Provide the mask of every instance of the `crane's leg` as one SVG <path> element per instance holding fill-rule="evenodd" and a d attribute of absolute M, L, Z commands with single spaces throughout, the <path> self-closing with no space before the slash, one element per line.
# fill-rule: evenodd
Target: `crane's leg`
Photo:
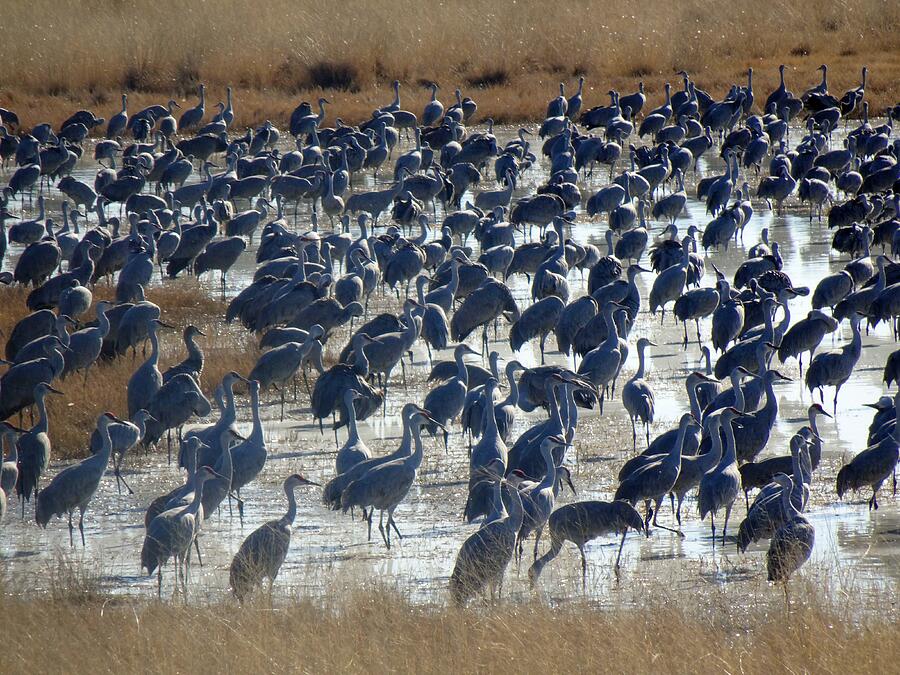
<path fill-rule="evenodd" d="M 627 533 L 627 529 L 623 532 L 618 551 L 614 568 L 616 571 L 617 577 L 618 579 L 618 571 L 620 568 L 620 561 L 622 552 L 624 545 L 625 540 Z"/>
<path fill-rule="evenodd" d="M 543 525 L 542 525 L 535 531 L 535 538 L 533 554 L 533 560 L 536 561 L 538 555 L 539 541 L 542 535 Z"/>
<path fill-rule="evenodd" d="M 199 537 L 195 536 L 193 544 L 194 544 L 194 548 L 197 552 L 198 562 L 201 567 L 203 567 L 202 557 L 199 546 Z M 188 554 L 188 562 L 190 559 L 190 551 Z"/>
<path fill-rule="evenodd" d="M 393 517 L 393 511 L 392 509 L 388 511 L 389 518 L 388 519 L 388 526 L 393 528 L 398 537 L 402 540 L 403 536 L 399 531 L 397 527 L 396 523 Z"/>
<path fill-rule="evenodd" d="M 683 348 L 687 349 L 688 340 L 688 336 L 686 322 L 687 321 L 683 322 L 684 332 L 683 344 Z"/>
<path fill-rule="evenodd" d="M 695 321 L 697 332 L 697 343 L 700 347 L 702 343 L 701 339 L 700 324 L 699 319 L 695 319 Z"/>
<path fill-rule="evenodd" d="M 284 417 L 285 396 L 284 387 L 279 387 L 280 395 L 280 401 L 281 405 L 280 410 L 280 420 L 283 421 Z"/>
<path fill-rule="evenodd" d="M 390 521 L 388 527 L 388 531 L 386 535 L 385 530 L 383 524 L 383 517 L 384 513 L 383 509 L 380 513 L 379 524 L 378 526 L 384 542 L 389 550 L 390 548 L 389 538 L 390 526 Z"/>
<path fill-rule="evenodd" d="M 83 524 L 84 514 L 84 510 L 83 506 L 80 510 L 79 525 L 78 525 L 81 537 L 83 548 L 86 546 L 85 541 L 84 528 Z"/>
<path fill-rule="evenodd" d="M 68 513 L 68 526 L 70 537 L 70 547 L 74 548 L 73 532 L 74 528 L 72 520 L 73 512 L 70 510 Z"/>
<path fill-rule="evenodd" d="M 651 502 L 649 499 L 644 502 L 645 506 L 645 510 L 644 527 L 646 536 L 649 536 L 650 532 L 649 526 L 652 518 L 655 525 L 655 512 L 651 506 Z"/>
<path fill-rule="evenodd" d="M 162 576 L 162 565 L 160 565 L 157 570 L 158 584 L 158 598 L 161 599 Z"/>
<path fill-rule="evenodd" d="M 582 582 L 582 588 L 583 592 L 586 592 L 586 571 L 587 565 L 585 552 L 583 544 L 579 543 L 578 546 L 579 551 L 581 560 Z"/>
<path fill-rule="evenodd" d="M 716 539 L 715 532 L 714 513 L 710 513 L 711 525 L 712 536 L 712 540 L 713 548 L 715 548 L 715 543 Z"/>
<path fill-rule="evenodd" d="M 636 452 L 636 428 L 635 419 L 632 415 L 631 417 L 631 421 L 633 432 L 633 448 Z"/>
<path fill-rule="evenodd" d="M 726 538 L 727 526 L 733 504 L 726 505 L 726 510 L 722 534 L 722 545 L 725 545 Z"/>

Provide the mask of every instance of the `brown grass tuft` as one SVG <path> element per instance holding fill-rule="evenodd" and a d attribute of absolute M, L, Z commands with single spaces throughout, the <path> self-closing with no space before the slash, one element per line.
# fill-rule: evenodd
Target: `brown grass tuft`
<path fill-rule="evenodd" d="M 900 645 L 893 610 L 858 617 L 854 601 L 840 605 L 826 602 L 812 584 L 795 583 L 793 591 L 803 594 L 789 606 L 748 607 L 723 589 L 708 592 L 717 602 L 676 602 L 660 581 L 654 587 L 656 594 L 644 597 L 631 607 L 624 604 L 631 593 L 625 588 L 614 607 L 577 599 L 557 607 L 534 599 L 466 610 L 413 604 L 398 591 L 369 584 L 368 590 L 347 589 L 320 604 L 298 596 L 273 606 L 260 596 L 242 607 L 230 601 L 176 600 L 170 603 L 89 595 L 77 602 L 73 593 L 40 597 L 0 595 L 0 611 L 4 617 L 5 673 L 48 672 L 65 663 L 67 672 L 342 672 L 402 672 L 433 673 L 462 672 L 603 672 L 884 672 Z M 41 649 L 33 648 L 38 635 Z"/>

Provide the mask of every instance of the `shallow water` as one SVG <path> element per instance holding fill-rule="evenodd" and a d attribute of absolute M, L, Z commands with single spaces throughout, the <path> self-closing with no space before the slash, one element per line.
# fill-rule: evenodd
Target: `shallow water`
<path fill-rule="evenodd" d="M 319 488 L 301 488 L 292 546 L 276 587 L 316 596 L 348 583 L 388 583 L 418 602 L 442 601 L 458 547 L 476 526 L 461 523 L 468 468 L 465 441 L 455 427 L 448 454 L 438 440 L 426 439 L 426 456 L 414 487 L 395 515 L 404 539 L 387 552 L 376 529 L 367 543 L 365 523 L 321 507 Z M 897 582 L 900 571 L 900 511 L 889 490 L 883 491 L 879 512 L 869 512 L 861 494 L 838 504 L 833 482 L 842 461 L 863 449 L 872 411 L 862 405 L 882 395 L 881 369 L 895 342 L 882 325 L 863 339 L 863 352 L 855 374 L 841 392 L 837 419 L 818 425 L 825 443 L 822 462 L 813 480 L 809 516 L 817 535 L 813 558 L 802 573 L 844 589 L 850 584 L 878 595 L 883 584 Z M 151 499 L 183 481 L 181 475 L 158 454 L 129 457 L 125 475 L 136 494 L 119 496 L 111 473 L 103 482 L 85 518 L 86 548 L 69 549 L 65 521 L 53 521 L 45 531 L 33 524 L 33 506 L 27 505 L 23 523 L 13 499 L 0 536 L 0 567 L 11 584 L 42 591 L 52 583 L 52 570 L 59 560 L 99 573 L 107 591 L 153 595 L 157 584 L 138 570 L 144 510 Z M 712 546 L 708 522 L 699 522 L 693 499 L 683 506 L 685 538 L 657 529 L 648 540 L 633 533 L 626 538 L 621 579 L 617 583 L 610 568 L 618 543 L 610 537 L 588 544 L 589 595 L 601 601 L 631 602 L 617 590 L 642 580 L 671 581 L 671 587 L 689 592 L 708 582 L 765 591 L 765 544 L 757 544 L 740 556 L 732 544 Z M 280 485 L 284 477 L 297 470 L 324 484 L 333 474 L 335 439 L 312 425 L 304 393 L 279 424 L 277 404 L 265 404 L 262 414 L 270 456 L 262 475 L 242 492 L 246 503 L 244 527 L 226 508 L 205 522 L 201 542 L 204 567 L 193 566 L 192 591 L 218 596 L 227 591 L 227 566 L 244 537 L 264 521 L 282 515 L 286 502 Z M 848 261 L 829 252 L 830 232 L 792 201 L 783 215 L 775 215 L 765 204 L 754 200 L 754 214 L 742 242 L 708 256 L 730 278 L 765 226 L 781 245 L 786 271 L 796 285 L 814 286 L 823 275 L 838 270 Z M 611 499 L 620 463 L 632 455 L 627 418 L 618 398 L 608 403 L 603 418 L 595 411 L 581 411 L 574 449 L 569 458 L 579 499 Z M 672 428 L 688 407 L 682 382 L 686 373 L 701 366 L 700 351 L 695 341 L 682 349 L 682 328 L 668 317 L 663 325 L 645 310 L 653 275 L 640 276 L 643 308 L 629 342 L 645 335 L 659 344 L 650 354 L 648 379 L 656 390 L 657 414 L 653 434 Z M 406 401 L 422 401 L 429 367 L 424 349 L 417 347 L 408 389 L 395 380 L 385 416 L 377 415 L 359 426 L 372 453 L 391 451 L 400 442 L 399 410 Z M 805 423 L 810 396 L 800 385 L 796 360 L 777 367 L 796 381 L 778 385 L 780 413 L 764 456 L 787 454 L 790 435 Z M 573 546 L 544 570 L 540 587 L 559 601 L 579 591 L 580 569 Z M 568 236 L 604 248 L 605 223 L 591 223 L 581 214 Z M 254 270 L 255 244 L 247 251 L 228 281 L 226 293 L 232 296 L 247 284 Z M 703 204 L 694 199 L 693 176 L 688 189 L 688 212 L 677 221 L 682 231 L 690 224 L 707 225 Z M 523 176 L 516 196 L 531 193 L 546 177 L 547 165 L 543 161 Z M 532 545 L 529 541 L 520 573 L 511 566 L 509 590 L 518 596 L 528 593 L 525 571 Z M 529 287 L 523 276 L 509 281 L 521 309 L 528 305 Z M 607 180 L 603 169 L 579 185 L 585 200 Z M 513 437 L 544 418 L 541 411 L 518 415 Z M 536 343 L 525 345 L 517 357 L 526 367 L 541 362 Z M 789 303 L 793 320 L 805 317 L 811 298 L 799 297 Z M 573 298 L 585 293 L 586 284 L 577 270 L 568 277 Z M 79 164 L 76 176 L 92 184 L 96 163 L 86 160 Z M 837 348 L 851 335 L 846 323 L 821 349 Z M 743 500 L 738 499 L 728 530 L 734 534 L 744 513 Z M 721 161 L 708 158 L 700 163 L 700 176 L 721 170 Z M 249 431 L 247 400 L 239 401 L 241 430 Z M 633 347 L 624 371 L 626 379 L 638 365 Z M 511 357 L 507 340 L 490 344 L 506 358 Z M 308 229 L 309 216 L 305 209 L 300 212 L 298 229 Z M 562 355 L 548 351 L 548 363 L 568 363 Z M 514 136 L 512 129 L 497 131 L 501 145 Z M 53 192 L 49 203 L 58 216 L 58 193 Z M 387 297 L 375 305 L 396 308 L 397 303 Z M 218 280 L 206 279 L 211 293 L 218 293 Z M 713 272 L 708 260 L 704 285 L 710 285 Z M 673 523 L 671 512 L 664 507 L 661 522 Z M 709 320 L 701 323 L 702 336 L 709 336 Z M 566 488 L 557 503 L 574 499 Z M 164 580 L 171 590 L 171 565 Z M 664 225 L 651 223 L 654 236 Z M 21 247 L 9 247 L 14 259 Z M 482 187 L 495 189 L 488 179 Z"/>

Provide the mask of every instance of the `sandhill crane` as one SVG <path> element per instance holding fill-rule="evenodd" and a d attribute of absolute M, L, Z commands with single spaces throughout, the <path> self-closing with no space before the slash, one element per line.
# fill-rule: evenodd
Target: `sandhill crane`
<path fill-rule="evenodd" d="M 101 301 L 96 304 L 97 326 L 83 329 L 72 334 L 69 338 L 69 344 L 64 354 L 66 363 L 62 374 L 63 378 L 79 370 L 84 370 L 84 381 L 86 385 L 88 372 L 90 368 L 100 355 L 104 338 L 108 335 L 110 328 L 110 323 L 106 315 L 107 308 L 111 307 L 112 303 L 105 301 Z"/>
<path fill-rule="evenodd" d="M 352 366 L 342 363 L 335 365 L 317 378 L 311 397 L 311 407 L 314 419 L 320 420 L 320 430 L 323 419 L 338 410 L 339 418 L 333 425 L 335 432 L 347 422 L 340 405 L 342 393 L 348 389 L 353 389 L 361 394 L 361 398 L 355 401 L 357 420 L 363 420 L 371 416 L 384 402 L 384 392 L 373 387 L 364 379 L 369 375 L 369 363 L 363 347 L 373 341 L 366 333 L 357 333 L 352 340 L 353 344 L 354 362 Z"/>
<path fill-rule="evenodd" d="M 690 256 L 693 238 L 687 235 L 682 241 L 682 257 L 681 261 L 661 271 L 654 280 L 649 296 L 650 312 L 655 315 L 657 308 L 662 308 L 661 321 L 664 320 L 665 306 L 668 302 L 677 300 L 683 293 L 687 283 L 688 271 L 692 261 Z"/>
<path fill-rule="evenodd" d="M 817 355 L 811 362 L 806 375 L 806 385 L 811 394 L 815 389 L 819 389 L 821 398 L 824 403 L 824 386 L 835 386 L 834 405 L 834 410 L 836 414 L 837 402 L 840 389 L 852 374 L 861 354 L 862 341 L 860 329 L 860 323 L 863 317 L 860 313 L 855 313 L 850 319 L 853 336 L 851 342 L 837 351 Z"/>
<path fill-rule="evenodd" d="M 834 332 L 839 324 L 834 318 L 825 314 L 817 309 L 813 309 L 802 319 L 789 328 L 782 338 L 778 348 L 778 358 L 783 364 L 789 358 L 794 357 L 798 359 L 801 378 L 803 366 L 802 357 L 803 352 L 809 352 L 811 361 L 814 357 L 816 350 L 826 334 Z"/>
<path fill-rule="evenodd" d="M 717 466 L 708 473 L 704 475 L 700 482 L 699 489 L 698 504 L 701 520 L 710 514 L 713 546 L 715 546 L 715 515 L 721 508 L 725 507 L 725 517 L 722 533 L 722 542 L 724 546 L 728 521 L 734 502 L 740 492 L 740 476 L 737 466 L 735 450 L 735 436 L 733 427 L 730 421 L 721 420 L 721 426 L 725 433 L 725 450 Z M 738 410 L 729 408 L 735 415 L 739 414 Z"/>
<path fill-rule="evenodd" d="M 645 465 L 624 479 L 616 489 L 615 500 L 623 499 L 633 506 L 639 501 L 644 500 L 646 509 L 644 528 L 648 535 L 651 519 L 654 526 L 681 533 L 680 531 L 658 524 L 657 520 L 659 509 L 666 495 L 673 489 L 681 470 L 681 455 L 688 426 L 695 420 L 691 413 L 685 413 L 680 420 L 677 440 L 671 445 L 668 453 L 659 460 Z M 655 501 L 656 506 L 655 510 L 651 508 L 651 501 Z"/>
<path fill-rule="evenodd" d="M 548 519 L 548 528 L 551 544 L 550 549 L 542 556 L 534 561 L 528 572 L 532 586 L 536 583 L 544 567 L 558 555 L 566 541 L 572 541 L 578 548 L 581 556 L 582 580 L 583 588 L 586 588 L 586 578 L 587 562 L 585 554 L 585 543 L 607 534 L 622 534 L 614 569 L 618 572 L 621 554 L 627 532 L 630 528 L 639 532 L 644 529 L 643 519 L 633 506 L 624 501 L 605 502 L 601 501 L 581 501 L 566 505 L 554 511 Z"/>
<path fill-rule="evenodd" d="M 390 549 L 390 528 L 393 527 L 398 537 L 402 538 L 394 520 L 393 514 L 398 505 L 404 500 L 416 478 L 417 472 L 423 458 L 423 450 L 420 427 L 416 426 L 411 430 L 416 450 L 406 457 L 390 461 L 371 468 L 359 477 L 348 484 L 341 495 L 341 509 L 345 513 L 353 507 L 370 508 L 367 518 L 370 531 L 374 508 L 380 509 L 380 516 L 378 527 L 387 548 Z M 425 415 L 427 422 L 443 429 L 443 425 L 430 415 Z M 386 511 L 388 515 L 386 532 L 383 522 L 383 516 Z"/>
<path fill-rule="evenodd" d="M 565 448 L 568 444 L 565 438 L 558 436 L 551 436 L 542 440 L 540 448 L 542 457 L 545 461 L 546 471 L 541 481 L 521 490 L 524 511 L 522 528 L 519 533 L 517 554 L 521 559 L 521 553 L 524 541 L 533 531 L 535 535 L 534 553 L 532 558 L 537 559 L 539 543 L 544 527 L 553 509 L 558 487 L 558 469 L 553 453 L 554 448 Z"/>
<path fill-rule="evenodd" d="M 109 425 L 107 430 L 112 446 L 111 454 L 117 487 L 120 493 L 123 484 L 130 494 L 135 494 L 121 474 L 121 468 L 127 453 L 144 438 L 147 424 L 155 421 L 147 411 L 142 409 L 137 412 L 132 421 L 120 420 Z M 90 450 L 93 455 L 102 450 L 102 433 L 96 428 L 91 434 L 90 443 Z"/>
<path fill-rule="evenodd" d="M 158 369 L 159 353 L 160 355 L 157 327 L 167 325 L 157 319 L 152 319 L 147 324 L 148 333 L 151 343 L 151 352 L 148 358 L 130 377 L 127 386 L 127 392 L 129 417 L 133 417 L 141 408 L 147 408 L 150 401 L 163 384 L 162 375 Z"/>
<path fill-rule="evenodd" d="M 510 345 L 514 352 L 519 351 L 524 344 L 535 337 L 540 337 L 541 364 L 545 364 L 545 344 L 547 336 L 554 330 L 565 307 L 565 301 L 554 295 L 543 298 L 526 308 L 512 326 L 510 330 Z"/>
<path fill-rule="evenodd" d="M 348 421 L 349 433 L 347 441 L 338 451 L 335 460 L 335 469 L 336 475 L 345 473 L 358 463 L 371 459 L 371 452 L 359 435 L 356 419 L 355 400 L 361 397 L 359 393 L 352 389 L 346 391 L 344 395 L 344 405 Z"/>
<path fill-rule="evenodd" d="M 775 532 L 766 555 L 768 581 L 787 581 L 792 573 L 799 569 L 810 557 L 815 540 L 814 528 L 792 503 L 790 496 L 793 485 L 791 478 L 784 474 L 777 474 L 774 479 L 782 489 L 781 495 L 782 507 L 787 515 L 786 522 Z"/>
<path fill-rule="evenodd" d="M 204 355 L 202 350 L 196 342 L 196 336 L 206 336 L 204 332 L 192 324 L 190 324 L 183 330 L 183 338 L 187 351 L 187 357 L 179 363 L 172 366 L 162 373 L 162 383 L 164 384 L 179 374 L 185 373 L 190 375 L 199 381 L 202 373 L 204 362 Z"/>
<path fill-rule="evenodd" d="M 468 387 L 468 371 L 463 359 L 466 354 L 478 354 L 466 344 L 459 344 L 454 350 L 454 358 L 457 370 L 457 376 L 435 387 L 426 395 L 423 405 L 435 421 L 434 425 L 428 429 L 435 434 L 439 425 L 443 429 L 445 449 L 448 448 L 449 434 L 448 425 L 459 415 L 463 408 Z"/>
<path fill-rule="evenodd" d="M 205 114 L 205 85 L 201 83 L 198 90 L 199 101 L 197 105 L 184 111 L 178 121 L 178 128 L 184 131 L 188 131 L 198 127 L 201 123 Z"/>
<path fill-rule="evenodd" d="M 496 483 L 497 501 L 502 503 L 499 517 L 489 522 L 466 539 L 460 548 L 449 583 L 449 588 L 452 600 L 458 606 L 463 606 L 473 596 L 489 585 L 492 599 L 496 590 L 502 588 L 503 575 L 514 553 L 517 535 L 521 528 L 524 514 L 522 500 L 517 489 L 506 481 L 498 477 Z"/>
<path fill-rule="evenodd" d="M 894 473 L 897 463 L 900 459 L 900 424 L 895 423 L 893 433 L 885 436 L 879 441 L 858 454 L 838 472 L 836 487 L 839 499 L 849 491 L 868 487 L 872 487 L 872 496 L 868 501 L 869 510 L 878 509 L 877 494 L 884 481 Z M 896 419 L 900 419 L 900 391 L 894 396 L 894 404 Z"/>
<path fill-rule="evenodd" d="M 75 508 L 79 510 L 80 514 L 78 527 L 80 531 L 83 547 L 85 543 L 83 522 L 85 511 L 98 488 L 111 456 L 112 446 L 108 431 L 108 424 L 121 421 L 111 413 L 107 412 L 98 418 L 97 425 L 102 437 L 102 447 L 100 452 L 78 463 L 67 467 L 54 477 L 46 487 L 38 493 L 35 512 L 36 522 L 45 529 L 52 516 L 60 516 L 67 512 L 70 538 L 70 545 L 74 547 L 72 518 Z"/>
<path fill-rule="evenodd" d="M 186 583 L 190 567 L 190 549 L 195 540 L 203 518 L 201 501 L 204 483 L 217 476 L 209 466 L 203 466 L 197 470 L 194 480 L 194 493 L 190 504 L 169 509 L 155 516 L 147 527 L 141 553 L 141 568 L 147 570 L 150 576 L 156 570 L 158 582 L 158 594 L 161 598 L 162 576 L 162 568 L 171 556 L 176 559 L 176 591 L 180 574 L 183 588 L 186 595 Z"/>
<path fill-rule="evenodd" d="M 408 403 L 403 406 L 400 414 L 403 429 L 401 443 L 395 451 L 386 455 L 369 459 L 359 462 L 343 473 L 336 476 L 325 485 L 323 491 L 323 503 L 332 510 L 338 510 L 341 506 L 341 497 L 344 490 L 351 482 L 361 477 L 371 469 L 381 464 L 406 457 L 412 453 L 412 439 L 413 427 L 421 426 L 427 422 L 427 411 L 413 403 Z"/>
<path fill-rule="evenodd" d="M 49 466 L 51 443 L 48 435 L 49 427 L 49 420 L 46 407 L 45 398 L 48 393 L 62 394 L 47 383 L 41 382 L 34 387 L 33 396 L 38 412 L 38 421 L 31 429 L 21 435 L 17 442 L 17 453 L 19 457 L 19 466 L 17 492 L 22 502 L 22 514 L 24 519 L 24 506 L 26 501 L 30 501 L 32 495 L 38 496 L 40 478 Z"/>
<path fill-rule="evenodd" d="M 284 481 L 283 488 L 288 501 L 288 509 L 280 519 L 268 521 L 258 528 L 245 539 L 232 560 L 229 577 L 230 585 L 235 597 L 242 602 L 252 589 L 260 584 L 265 577 L 269 579 L 269 595 L 290 546 L 292 525 L 296 517 L 297 507 L 294 490 L 303 485 L 320 485 L 299 474 L 293 474 Z"/>
<path fill-rule="evenodd" d="M 636 420 L 640 419 L 646 430 L 647 443 L 649 446 L 649 428 L 654 419 L 655 405 L 654 392 L 651 386 L 644 380 L 645 368 L 645 353 L 647 346 L 657 346 L 647 338 L 640 338 L 637 343 L 639 363 L 638 369 L 629 381 L 622 387 L 622 401 L 631 419 L 633 431 L 633 445 L 636 450 Z"/>

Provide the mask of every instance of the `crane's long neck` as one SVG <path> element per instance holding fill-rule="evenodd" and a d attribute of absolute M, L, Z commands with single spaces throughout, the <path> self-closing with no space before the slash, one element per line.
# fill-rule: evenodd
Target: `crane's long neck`
<path fill-rule="evenodd" d="M 778 404 L 774 389 L 774 380 L 770 377 L 765 377 L 764 382 L 766 394 L 766 401 L 764 410 L 773 417 L 777 416 Z"/>
<path fill-rule="evenodd" d="M 286 525 L 291 525 L 295 520 L 297 512 L 297 504 L 294 492 L 293 485 L 285 485 L 285 492 L 288 502 L 288 508 L 285 514 L 282 518 L 282 523 Z"/>
<path fill-rule="evenodd" d="M 451 277 L 450 282 L 448 285 L 448 290 L 455 296 L 457 292 L 459 285 L 460 278 L 459 275 L 459 263 L 458 262 L 451 264 Z"/>
<path fill-rule="evenodd" d="M 860 322 L 857 320 L 851 324 L 853 332 L 853 337 L 851 342 L 847 349 L 849 354 L 856 357 L 858 359 L 861 353 L 861 337 Z"/>
<path fill-rule="evenodd" d="M 812 432 L 817 436 L 820 436 L 817 428 L 817 411 L 813 408 L 811 408 L 808 413 L 809 426 Z"/>
<path fill-rule="evenodd" d="M 691 381 L 691 386 L 686 387 L 689 398 L 690 408 L 691 412 L 697 420 L 701 419 L 702 415 L 697 395 L 697 388 L 701 382 L 695 382 Z"/>
<path fill-rule="evenodd" d="M 711 418 L 709 429 L 711 444 L 711 448 L 709 452 L 703 456 L 703 474 L 715 467 L 721 461 L 723 453 L 722 432 L 722 425 L 718 415 Z"/>
<path fill-rule="evenodd" d="M 313 339 L 312 344 L 307 353 L 306 360 L 312 363 L 317 372 L 321 374 L 325 372 L 325 370 L 322 353 L 323 346 L 319 339 Z"/>
<path fill-rule="evenodd" d="M 421 425 L 415 424 L 412 430 L 412 436 L 415 448 L 414 452 L 409 457 L 409 465 L 416 471 L 419 467 L 423 459 L 423 445 L 421 435 Z"/>
<path fill-rule="evenodd" d="M 736 462 L 736 441 L 732 422 L 728 421 L 722 425 L 725 431 L 725 438 L 726 442 L 723 456 L 720 464 L 727 466 Z"/>
<path fill-rule="evenodd" d="M 202 350 L 196 342 L 193 334 L 191 332 L 186 339 L 186 346 L 190 360 L 202 363 L 204 356 Z"/>
<path fill-rule="evenodd" d="M 781 339 L 786 332 L 790 325 L 791 317 L 788 303 L 786 301 L 782 304 L 783 318 L 773 332 L 773 344 L 780 344 Z"/>
<path fill-rule="evenodd" d="M 485 403 L 483 408 L 482 433 L 490 438 L 496 438 L 499 432 L 497 427 L 495 413 L 495 405 L 493 393 L 493 389 L 490 390 L 486 389 L 484 391 Z"/>
<path fill-rule="evenodd" d="M 578 419 L 577 405 L 575 403 L 574 397 L 575 387 L 570 384 L 566 384 L 563 388 L 564 399 L 566 404 L 566 414 L 564 431 L 566 440 L 570 442 L 574 439 L 574 435 Z"/>
<path fill-rule="evenodd" d="M 251 402 L 253 426 L 250 436 L 250 438 L 255 444 L 262 445 L 263 439 L 263 430 L 261 422 L 259 391 L 251 387 L 250 396 L 251 394 Z"/>
<path fill-rule="evenodd" d="M 503 403 L 506 405 L 517 406 L 519 401 L 519 391 L 518 382 L 515 376 L 515 368 L 507 368 L 507 377 L 508 385 L 510 390 L 505 402 Z"/>
<path fill-rule="evenodd" d="M 100 458 L 100 463 L 105 467 L 108 463 L 112 453 L 112 445 L 108 425 L 104 424 L 101 424 L 99 429 L 102 443 L 101 449 L 98 455 Z"/>
<path fill-rule="evenodd" d="M 110 330 L 110 322 L 106 314 L 106 308 L 102 306 L 97 310 L 98 328 L 101 336 L 106 337 Z M 64 328 L 62 332 L 66 332 Z"/>
<path fill-rule="evenodd" d="M 670 462 L 674 462 L 680 464 L 682 450 L 687 431 L 688 423 L 682 422 L 679 426 L 676 442 L 670 447 L 669 457 L 668 458 Z"/>
<path fill-rule="evenodd" d="M 540 491 L 555 488 L 557 481 L 557 468 L 553 456 L 551 447 L 542 445 L 541 450 L 542 455 L 545 462 L 545 473 L 542 479 L 536 489 Z"/>
<path fill-rule="evenodd" d="M 548 405 L 551 415 L 551 420 L 553 428 L 561 432 L 564 429 L 563 424 L 561 406 L 558 400 L 556 386 L 551 386 L 547 388 L 548 401 Z"/>
<path fill-rule="evenodd" d="M 508 486 L 509 500 L 503 500 L 508 514 L 508 518 L 507 523 L 510 531 L 516 533 L 520 531 L 522 525 L 524 513 L 521 497 L 518 490 L 511 486 Z"/>
<path fill-rule="evenodd" d="M 206 478 L 206 476 L 201 472 L 195 470 L 194 477 L 194 492 L 192 500 L 185 512 L 195 515 L 199 512 L 202 505 L 202 495 Z"/>
<path fill-rule="evenodd" d="M 607 336 L 604 344 L 608 347 L 617 347 L 619 339 L 618 328 L 614 319 L 613 316 L 612 308 L 604 314 L 604 318 L 607 328 Z"/>
<path fill-rule="evenodd" d="M 42 392 L 36 397 L 35 402 L 38 409 L 39 417 L 38 422 L 35 428 L 38 433 L 48 433 L 49 423 L 45 400 L 46 393 Z"/>
<path fill-rule="evenodd" d="M 362 342 L 358 342 L 356 346 L 354 360 L 354 364 L 353 368 L 356 374 L 362 377 L 367 376 L 369 371 L 369 362 L 364 351 L 364 346 Z"/>
<path fill-rule="evenodd" d="M 637 380 L 643 378 L 645 373 L 645 346 L 643 343 L 638 350 L 639 364 L 638 369 L 634 376 L 633 376 L 632 380 Z"/>
<path fill-rule="evenodd" d="M 411 454 L 412 438 L 412 430 L 413 422 L 408 418 L 404 418 L 403 423 L 403 432 L 400 446 L 396 452 L 396 456 L 404 457 Z"/>
<path fill-rule="evenodd" d="M 734 407 L 740 412 L 744 413 L 746 404 L 744 391 L 742 387 L 740 375 L 733 380 L 732 390 L 734 393 Z"/>
<path fill-rule="evenodd" d="M 458 352 L 455 357 L 457 368 L 457 377 L 468 389 L 468 383 L 469 379 L 468 375 L 468 371 L 461 352 Z"/>
<path fill-rule="evenodd" d="M 783 487 L 781 494 L 782 506 L 786 515 L 786 521 L 789 521 L 799 516 L 800 514 L 798 510 L 792 502 L 792 495 L 797 487 L 792 480 L 791 482 L 791 489 L 784 489 Z M 802 493 L 802 482 L 801 484 L 801 495 Z"/>
<path fill-rule="evenodd" d="M 148 362 L 151 366 L 155 368 L 158 366 L 159 356 L 159 342 L 156 328 L 152 326 L 149 332 L 149 336 L 151 343 L 151 353 Z"/>
<path fill-rule="evenodd" d="M 359 437 L 355 406 L 353 402 L 353 399 L 348 397 L 348 399 L 345 399 L 349 429 L 349 433 L 348 444 L 355 444 L 359 441 Z"/>
<path fill-rule="evenodd" d="M 224 387 L 225 401 L 226 406 L 223 417 L 227 419 L 229 424 L 233 423 L 236 418 L 236 411 L 234 393 L 232 384 L 229 382 L 227 386 Z"/>

